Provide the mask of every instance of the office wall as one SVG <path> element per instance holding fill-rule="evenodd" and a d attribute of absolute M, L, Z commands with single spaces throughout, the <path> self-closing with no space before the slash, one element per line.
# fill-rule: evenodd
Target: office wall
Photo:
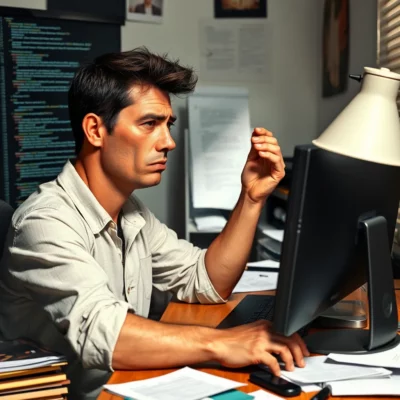
<path fill-rule="evenodd" d="M 363 66 L 376 67 L 377 53 L 377 0 L 350 0 L 350 36 L 349 73 L 354 74 L 363 74 Z M 328 98 L 322 98 L 322 85 L 319 86 L 318 116 L 318 134 L 322 132 L 330 123 L 360 90 L 360 83 L 353 80 L 349 80 L 348 89 L 345 93 Z M 322 31 L 323 2 L 321 0 L 318 5 L 319 24 L 320 26 L 319 30 Z M 320 62 L 319 71 L 322 71 L 322 56 L 317 60 Z"/>
<path fill-rule="evenodd" d="M 322 48 L 321 44 L 323 0 L 268 0 L 268 18 L 262 21 L 272 27 L 271 79 L 269 84 L 256 85 L 245 82 L 240 83 L 249 88 L 250 100 L 250 116 L 252 126 L 264 126 L 273 131 L 280 142 L 284 155 L 291 155 L 296 144 L 309 142 L 318 135 L 358 91 L 358 83 L 351 82 L 347 93 L 328 99 L 322 99 L 321 92 Z M 153 51 L 161 53 L 168 52 L 171 57 L 180 59 L 182 63 L 190 65 L 199 71 L 199 32 L 198 23 L 201 18 L 213 18 L 213 0 L 169 0 L 165 2 L 163 23 L 159 25 L 127 21 L 122 28 L 122 49 L 127 50 L 144 44 Z M 164 173 L 162 183 L 156 187 L 139 191 L 138 195 L 153 211 L 159 218 L 183 236 L 184 222 L 184 212 L 183 129 L 187 126 L 186 103 L 185 99 L 173 99 L 173 106 L 179 118 L 174 134 L 178 147 L 170 156 L 167 169 Z M 359 73 L 364 65 L 374 65 L 376 49 L 376 0 L 350 0 L 351 7 L 350 72 Z M 0 0 L 0 5 L 23 7 L 42 8 L 44 0 Z M 200 75 L 199 84 L 220 84 L 220 82 L 206 82 Z M 238 85 L 234 82 L 225 84 Z"/>
<path fill-rule="evenodd" d="M 269 0 L 268 5 L 268 18 L 262 21 L 271 25 L 273 33 L 272 37 L 271 68 L 271 84 L 251 84 L 244 82 L 240 83 L 249 88 L 250 102 L 250 116 L 252 126 L 264 126 L 273 131 L 278 138 L 285 155 L 291 155 L 295 144 L 308 142 L 316 136 L 317 128 L 318 66 L 316 62 L 319 53 L 318 11 L 315 6 L 318 0 L 283 0 L 277 1 Z M 198 23 L 201 18 L 213 18 L 213 0 L 170 0 L 165 2 L 163 25 L 140 24 L 128 21 L 122 29 L 122 45 L 124 50 L 144 44 L 155 52 L 167 52 L 172 56 L 179 58 L 184 64 L 192 65 L 198 70 L 200 66 L 199 53 L 199 32 Z M 176 131 L 177 148 L 170 156 L 167 170 L 164 174 L 162 183 L 157 187 L 142 191 L 138 194 L 154 212 L 157 216 L 183 235 L 183 188 L 184 180 L 182 130 L 187 125 L 185 101 L 181 99 L 173 102 L 179 117 Z M 199 84 L 222 84 L 219 82 L 206 82 L 200 74 Z"/>

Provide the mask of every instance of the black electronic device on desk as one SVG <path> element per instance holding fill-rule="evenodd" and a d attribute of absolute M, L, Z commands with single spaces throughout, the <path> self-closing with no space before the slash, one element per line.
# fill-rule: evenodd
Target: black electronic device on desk
<path fill-rule="evenodd" d="M 275 331 L 287 336 L 308 325 L 332 306 L 367 282 L 370 314 L 370 329 L 344 329 L 326 330 L 304 337 L 310 352 L 325 354 L 333 352 L 342 353 L 362 353 L 386 350 L 398 344 L 397 327 L 397 312 L 390 255 L 400 196 L 400 168 L 361 160 L 326 151 L 311 145 L 296 147 L 291 185 L 275 302 L 272 320 Z M 241 310 L 242 319 L 238 317 L 234 320 L 235 326 L 244 323 L 263 300 L 262 296 L 251 301 L 242 302 L 236 307 L 247 307 L 247 311 Z M 227 327 L 227 322 L 223 321 L 219 327 Z"/>

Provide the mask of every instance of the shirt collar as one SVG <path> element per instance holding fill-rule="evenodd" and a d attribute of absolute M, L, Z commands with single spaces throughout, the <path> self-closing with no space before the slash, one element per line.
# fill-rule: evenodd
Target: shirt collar
<path fill-rule="evenodd" d="M 65 191 L 69 195 L 76 207 L 88 224 L 93 233 L 97 234 L 103 230 L 112 220 L 110 216 L 99 203 L 93 194 L 83 181 L 70 161 L 67 161 L 62 171 L 57 178 L 58 183 Z"/>
<path fill-rule="evenodd" d="M 100 204 L 94 195 L 83 181 L 70 161 L 67 161 L 62 171 L 57 178 L 57 181 L 70 197 L 78 210 L 86 221 L 94 235 L 100 232 L 113 220 L 110 216 Z M 123 207 L 123 218 L 128 224 L 140 229 L 145 225 L 145 220 L 141 214 L 132 194 L 125 203 Z"/>

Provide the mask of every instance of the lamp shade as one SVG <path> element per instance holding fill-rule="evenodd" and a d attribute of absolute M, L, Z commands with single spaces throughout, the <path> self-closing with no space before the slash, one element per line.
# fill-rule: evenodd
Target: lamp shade
<path fill-rule="evenodd" d="M 385 68 L 378 69 L 365 67 L 361 90 L 348 105 L 327 128 L 313 143 L 320 148 L 354 158 L 394 166 L 400 166 L 400 126 L 399 115 L 396 102 L 400 84 L 400 75 L 392 72 Z"/>

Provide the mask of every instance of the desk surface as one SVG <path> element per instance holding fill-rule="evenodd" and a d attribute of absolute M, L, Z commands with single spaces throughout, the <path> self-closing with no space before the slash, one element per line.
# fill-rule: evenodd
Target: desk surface
<path fill-rule="evenodd" d="M 162 318 L 162 321 L 182 324 L 191 324 L 195 323 L 199 325 L 214 327 L 218 325 L 221 321 L 239 302 L 246 294 L 236 294 L 231 297 L 228 303 L 220 305 L 210 305 L 188 304 L 171 302 L 167 308 Z M 244 369 L 225 369 L 221 367 L 198 368 L 199 370 L 219 376 L 249 384 L 239 390 L 246 392 L 251 392 L 261 389 L 256 385 L 248 382 L 249 372 Z M 123 371 L 116 371 L 112 376 L 108 383 L 120 383 L 137 380 L 145 379 L 162 375 L 173 371 L 176 369 L 163 369 L 161 370 Z M 98 400 L 121 400 L 121 398 L 103 391 L 98 398 Z M 299 396 L 291 399 L 295 400 L 303 400 L 310 399 L 314 393 L 303 393 Z M 400 290 L 396 290 L 396 295 L 397 305 L 400 321 Z M 360 397 L 356 400 L 371 400 L 372 397 Z M 393 400 L 393 397 L 379 397 L 380 400 Z M 354 399 L 354 397 L 335 397 L 335 399 Z M 272 290 L 271 292 L 258 292 L 258 294 L 275 294 Z M 396 288 L 400 288 L 400 280 L 396 280 Z"/>

